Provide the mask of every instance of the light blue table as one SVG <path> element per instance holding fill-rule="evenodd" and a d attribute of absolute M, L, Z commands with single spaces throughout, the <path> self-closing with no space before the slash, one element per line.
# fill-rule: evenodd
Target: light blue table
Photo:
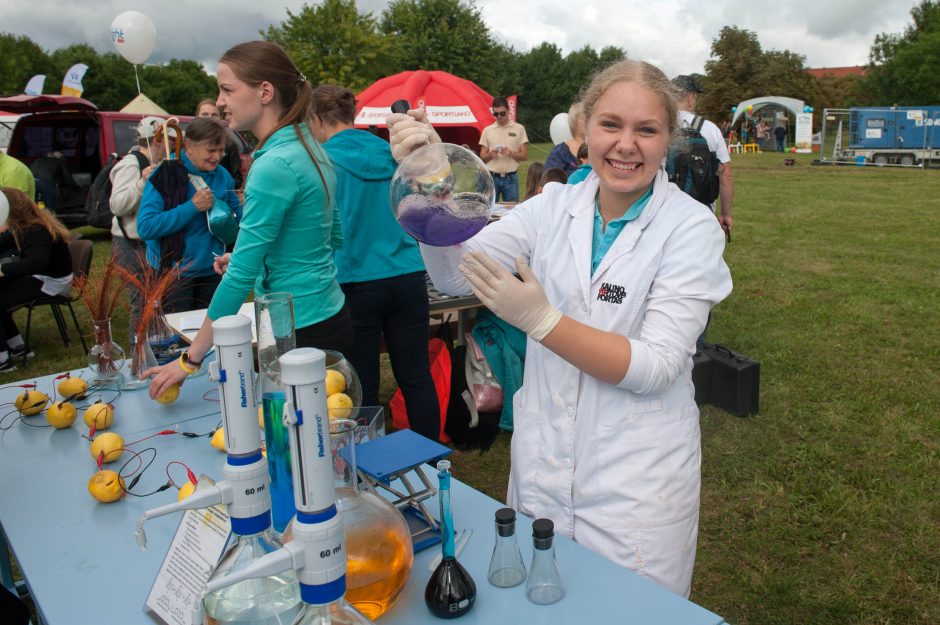
<path fill-rule="evenodd" d="M 85 426 L 58 431 L 18 425 L 0 435 L 0 524 L 42 618 L 49 625 L 153 624 L 154 620 L 141 609 L 181 517 L 177 514 L 147 522 L 148 550 L 142 553 L 136 546 L 133 530 L 142 511 L 176 500 L 175 488 L 147 498 L 128 497 L 116 504 L 98 504 L 87 494 L 86 483 L 96 467 L 81 436 Z M 461 467 L 454 466 L 453 507 L 457 529 L 474 529 L 473 537 L 459 559 L 478 584 L 476 607 L 459 621 L 464 625 L 523 622 L 527 625 L 587 623 L 643 625 L 721 625 L 722 618 L 669 592 L 563 537 L 556 540 L 557 552 L 568 595 L 552 606 L 536 606 L 525 599 L 524 586 L 508 589 L 495 588 L 485 580 L 494 538 L 493 514 L 502 504 L 459 482 Z M 218 422 L 217 404 L 202 399 L 211 386 L 205 377 L 188 380 L 178 401 L 168 408 L 151 403 L 144 390 L 124 394 L 116 403 L 115 431 L 130 440 L 179 424 L 187 431 L 206 432 Z M 134 491 L 149 492 L 165 481 L 164 465 L 174 459 L 187 463 L 196 473 L 220 479 L 225 456 L 210 447 L 208 440 L 165 435 L 146 442 L 157 448 L 158 457 Z M 440 622 L 424 606 L 423 591 L 430 574 L 426 568 L 437 549 L 432 547 L 416 555 L 412 575 L 399 602 L 378 620 L 379 625 L 406 625 Z M 531 521 L 521 516 L 516 525 L 527 566 L 531 556 Z M 12 402 L 13 390 L 0 391 L 0 402 Z M 52 378 L 37 380 L 42 388 Z"/>

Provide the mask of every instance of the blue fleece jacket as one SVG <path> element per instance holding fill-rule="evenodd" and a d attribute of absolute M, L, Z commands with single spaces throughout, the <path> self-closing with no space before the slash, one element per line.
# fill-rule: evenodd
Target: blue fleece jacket
<path fill-rule="evenodd" d="M 161 255 L 161 238 L 183 230 L 184 244 L 182 266 L 188 266 L 183 277 L 203 277 L 213 275 L 214 253 L 220 255 L 225 252 L 225 246 L 220 240 L 213 237 L 208 228 L 206 213 L 198 211 L 191 200 L 196 191 L 191 181 L 187 182 L 187 200 L 178 206 L 165 210 L 163 197 L 148 179 L 144 189 L 137 218 L 137 234 L 146 241 L 147 261 L 153 267 L 159 267 Z M 228 203 L 241 220 L 241 206 L 237 196 L 233 191 L 234 185 L 232 177 L 224 167 L 218 167 L 213 171 L 207 172 L 198 170 L 183 151 L 181 160 L 189 173 L 201 176 L 216 197 Z M 160 166 L 165 166 L 168 161 L 164 161 Z"/>
<path fill-rule="evenodd" d="M 335 167 L 337 179 L 336 199 L 343 227 L 344 243 L 334 256 L 338 280 L 341 284 L 381 279 L 425 270 L 416 241 L 407 235 L 395 219 L 390 203 L 390 182 L 397 166 L 386 141 L 364 130 L 346 129 L 333 135 L 323 146 Z"/>

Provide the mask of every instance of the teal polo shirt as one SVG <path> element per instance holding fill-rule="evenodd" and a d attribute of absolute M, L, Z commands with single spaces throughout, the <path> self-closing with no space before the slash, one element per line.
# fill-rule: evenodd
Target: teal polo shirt
<path fill-rule="evenodd" d="M 595 197 L 595 208 L 592 244 L 592 266 L 591 273 L 593 274 L 627 223 L 639 217 L 652 195 L 653 189 L 652 184 L 645 193 L 620 217 L 610 221 L 605 230 L 602 216 L 599 211 L 599 198 Z"/>

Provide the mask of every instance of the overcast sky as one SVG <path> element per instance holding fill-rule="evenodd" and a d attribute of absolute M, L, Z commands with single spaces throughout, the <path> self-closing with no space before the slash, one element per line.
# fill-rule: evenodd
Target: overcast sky
<path fill-rule="evenodd" d="M 830 67 L 865 64 L 876 33 L 901 32 L 910 21 L 910 10 L 918 0 L 786 0 L 779 2 L 754 2 L 750 0 L 536 0 L 476 0 L 476 4 L 494 37 L 522 52 L 544 41 L 555 42 L 566 53 L 588 45 L 598 51 L 609 44 L 626 49 L 631 57 L 656 63 L 669 75 L 702 71 L 712 42 L 725 24 L 755 31 L 763 49 L 786 49 L 805 56 L 807 67 Z M 88 43 L 101 52 L 111 51 L 110 27 L 112 19 L 124 10 L 137 9 L 149 15 L 157 28 L 157 46 L 149 62 L 160 63 L 176 57 L 200 61 L 214 74 L 216 60 L 230 45 L 258 37 L 259 31 L 286 18 L 286 9 L 298 12 L 305 2 L 298 0 L 151 0 L 147 2 L 121 0 L 0 0 L 0 31 L 27 36 L 49 51 L 75 43 Z M 380 14 L 388 2 L 377 0 L 356 0 L 360 11 Z"/>

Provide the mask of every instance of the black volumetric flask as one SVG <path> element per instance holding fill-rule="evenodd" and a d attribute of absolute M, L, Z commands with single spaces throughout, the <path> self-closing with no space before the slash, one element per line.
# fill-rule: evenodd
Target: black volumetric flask
<path fill-rule="evenodd" d="M 476 598 L 476 585 L 471 576 L 456 559 L 455 554 L 453 526 L 450 498 L 450 462 L 442 459 L 437 465 L 439 482 L 440 522 L 442 542 L 442 551 L 443 559 L 430 578 L 425 589 L 425 601 L 428 608 L 436 617 L 447 619 L 457 618 L 470 611 Z"/>

